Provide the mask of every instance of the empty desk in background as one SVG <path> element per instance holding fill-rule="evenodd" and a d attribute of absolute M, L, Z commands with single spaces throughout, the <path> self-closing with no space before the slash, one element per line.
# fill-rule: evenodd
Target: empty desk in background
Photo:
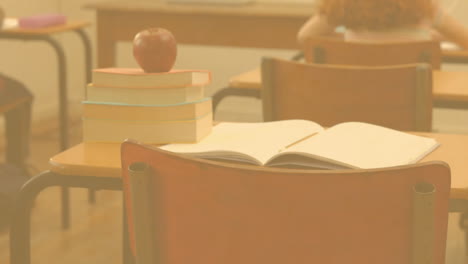
<path fill-rule="evenodd" d="M 20 28 L 16 27 L 0 30 L 0 39 L 4 39 L 28 41 L 45 41 L 53 48 L 57 56 L 58 99 L 59 103 L 58 111 L 60 136 L 60 150 L 64 150 L 68 148 L 68 118 L 67 73 L 67 65 L 65 52 L 60 42 L 56 40 L 53 36 L 59 33 L 70 32 L 75 32 L 82 41 L 84 47 L 85 65 L 84 63 L 85 73 L 85 84 L 91 82 L 92 52 L 91 42 L 84 29 L 91 24 L 88 22 L 78 21 L 76 22 L 67 22 L 67 24 L 34 29 Z M 62 190 L 62 222 L 63 228 L 69 228 L 69 196 L 67 188 Z M 94 202 L 94 193 L 90 191 L 89 201 Z"/>
<path fill-rule="evenodd" d="M 284 4 L 252 3 L 236 5 L 194 4 L 177 4 L 161 2 L 114 2 L 92 3 L 85 7 L 96 10 L 98 67 L 109 67 L 115 65 L 116 45 L 118 41 L 131 41 L 139 30 L 153 26 L 166 28 L 174 34 L 179 44 L 209 45 L 260 48 L 299 49 L 296 39 L 296 34 L 301 25 L 308 19 L 313 12 L 315 6 L 311 4 Z"/>
<path fill-rule="evenodd" d="M 462 109 L 468 109 L 468 71 L 437 71 L 433 71 L 433 100 L 435 107 L 455 108 Z M 213 107 L 216 108 L 221 99 L 228 95 L 241 96 L 245 96 L 261 98 L 261 91 L 262 87 L 260 67 L 251 71 L 240 74 L 231 78 L 224 94 L 220 93 L 215 97 L 213 99 Z"/>
<path fill-rule="evenodd" d="M 433 71 L 433 98 L 435 107 L 455 108 L 464 109 L 468 109 L 468 71 Z"/>
<path fill-rule="evenodd" d="M 68 129 L 67 88 L 67 68 L 65 52 L 61 44 L 53 38 L 53 35 L 66 32 L 76 32 L 84 44 L 85 66 L 85 78 L 86 83 L 91 82 L 91 72 L 92 62 L 91 43 L 84 29 L 91 24 L 88 22 L 77 21 L 79 22 L 69 22 L 63 25 L 52 26 L 48 27 L 34 29 L 20 28 L 17 27 L 0 30 L 0 39 L 5 39 L 29 41 L 44 41 L 51 45 L 56 53 L 58 61 L 57 69 L 59 106 L 58 115 L 59 113 L 60 127 L 60 150 L 65 150 L 68 146 Z"/>
<path fill-rule="evenodd" d="M 98 67 L 110 67 L 116 65 L 116 44 L 120 41 L 132 41 L 136 33 L 145 28 L 153 26 L 167 28 L 173 33 L 180 44 L 210 45 L 255 48 L 292 49 L 299 50 L 299 46 L 296 41 L 296 34 L 299 29 L 314 12 L 314 4 L 286 3 L 261 3 L 255 2 L 247 4 L 235 5 L 193 4 L 171 4 L 163 2 L 154 2 L 110 1 L 112 2 L 94 3 L 85 6 L 96 11 Z M 468 63 L 468 51 L 443 51 L 443 62 Z"/>

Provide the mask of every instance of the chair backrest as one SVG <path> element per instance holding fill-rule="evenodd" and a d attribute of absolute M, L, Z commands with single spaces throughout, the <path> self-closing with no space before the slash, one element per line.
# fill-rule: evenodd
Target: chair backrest
<path fill-rule="evenodd" d="M 440 43 L 434 40 L 420 41 L 395 42 L 385 43 L 368 43 L 346 42 L 341 38 L 327 37 L 317 37 L 309 40 L 303 45 L 303 49 L 305 60 L 310 63 L 342 64 L 343 65 L 356 65 L 379 66 L 400 64 L 417 63 L 419 62 L 431 64 L 433 69 L 440 69 L 441 61 L 441 54 Z"/>
<path fill-rule="evenodd" d="M 342 122 L 353 121 L 358 121 L 371 123 L 401 130 L 430 131 L 432 126 L 432 72 L 429 64 L 415 64 L 388 66 L 355 66 L 311 64 L 290 61 L 272 58 L 264 58 L 262 62 L 262 78 L 263 116 L 265 121 L 292 119 L 304 119 L 311 120 L 328 127 Z"/>
<path fill-rule="evenodd" d="M 25 169 L 25 164 L 29 151 L 30 134 L 31 110 L 33 98 L 32 94 L 25 85 L 18 81 L 9 77 L 0 74 L 0 114 L 3 114 L 5 118 L 6 138 L 6 161 L 10 163 Z"/>
<path fill-rule="evenodd" d="M 33 97 L 31 93 L 21 82 L 0 74 L 0 114 L 4 115 L 5 125 L 5 156 L 4 163 L 0 163 L 0 212 L 2 212 L 0 219 L 0 229 L 8 226 L 11 222 L 16 200 L 17 200 L 21 188 L 30 178 L 26 164 L 29 153 L 31 112 Z M 1 24 L 1 16 L 0 18 L 0 26 Z"/>
<path fill-rule="evenodd" d="M 237 165 L 196 159 L 168 152 L 153 147 L 125 141 L 121 149 L 128 222 L 133 223 L 133 212 L 129 187 L 130 178 L 136 170 L 149 172 L 151 195 L 152 230 L 144 230 L 153 235 L 152 252 L 156 252 L 154 263 L 193 264 L 250 264 L 267 263 L 271 264 L 350 263 L 406 264 L 415 258 L 412 249 L 424 254 L 424 263 L 444 264 L 450 185 L 450 170 L 444 162 L 434 162 L 389 168 L 366 170 L 299 170 Z M 420 190 L 420 186 L 431 186 L 426 190 Z M 421 245 L 415 237 L 424 240 Z M 422 211 L 427 215 L 419 219 Z M 414 194 L 417 189 L 423 196 Z M 417 237 L 412 233 L 422 231 Z M 423 207 L 416 205 L 423 200 Z M 140 244 L 136 241 L 137 252 Z"/>

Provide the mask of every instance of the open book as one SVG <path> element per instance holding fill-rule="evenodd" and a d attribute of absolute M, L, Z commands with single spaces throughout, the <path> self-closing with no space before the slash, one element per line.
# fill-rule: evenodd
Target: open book
<path fill-rule="evenodd" d="M 434 139 L 418 136 L 379 126 L 364 123 L 354 122 L 342 123 L 326 129 L 314 122 L 303 120 L 286 120 L 263 123 L 222 123 L 214 127 L 210 135 L 195 144 L 171 144 L 160 147 L 162 149 L 174 152 L 183 153 L 196 157 L 209 159 L 230 161 L 268 166 L 289 167 L 307 167 L 325 169 L 363 168 L 372 168 L 387 167 L 415 163 L 439 146 Z"/>

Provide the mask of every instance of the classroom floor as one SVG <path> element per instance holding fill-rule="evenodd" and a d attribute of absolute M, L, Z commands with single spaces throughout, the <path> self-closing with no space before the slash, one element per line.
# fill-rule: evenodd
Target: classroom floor
<path fill-rule="evenodd" d="M 113 191 L 97 191 L 97 203 L 92 205 L 87 203 L 87 190 L 71 189 L 71 205 L 72 209 L 71 222 L 71 229 L 63 232 L 60 228 L 60 207 L 59 198 L 60 192 L 59 188 L 49 188 L 40 194 L 33 210 L 32 225 L 32 257 L 33 263 L 40 264 L 56 264 L 61 263 L 74 264 L 121 263 L 121 192 Z M 258 100 L 251 98 L 229 98 L 221 103 L 215 118 L 217 120 L 254 122 L 261 120 L 261 107 Z M 58 149 L 58 134 L 56 129 L 51 129 L 55 126 L 50 123 L 49 128 L 33 134 L 32 140 L 30 164 L 39 172 L 48 168 L 48 158 L 56 153 Z M 468 111 L 460 111 L 436 109 L 434 113 L 434 127 L 437 132 L 468 133 Z M 465 263 L 463 234 L 458 227 L 458 214 L 450 214 L 450 220 L 447 247 L 447 263 L 454 264 Z M 0 232 L 0 263 L 9 263 L 8 231 L 4 230 Z M 81 125 L 80 121 L 74 121 L 71 125 L 71 145 L 81 142 Z M 79 120 L 75 115 L 74 120 Z"/>

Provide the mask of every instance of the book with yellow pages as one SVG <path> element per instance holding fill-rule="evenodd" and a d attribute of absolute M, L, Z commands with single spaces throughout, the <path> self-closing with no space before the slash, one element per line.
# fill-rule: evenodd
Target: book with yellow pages
<path fill-rule="evenodd" d="M 220 160 L 268 166 L 289 167 L 304 167 L 324 169 L 370 168 L 388 167 L 416 163 L 440 145 L 434 139 L 410 134 L 379 126 L 365 123 L 353 122 L 342 123 L 326 129 L 314 122 L 303 120 L 285 120 L 262 123 L 221 123 L 214 127 L 212 133 L 196 144 L 173 144 L 161 146 L 162 149 L 174 152 L 183 153 L 196 157 L 216 160 Z"/>

